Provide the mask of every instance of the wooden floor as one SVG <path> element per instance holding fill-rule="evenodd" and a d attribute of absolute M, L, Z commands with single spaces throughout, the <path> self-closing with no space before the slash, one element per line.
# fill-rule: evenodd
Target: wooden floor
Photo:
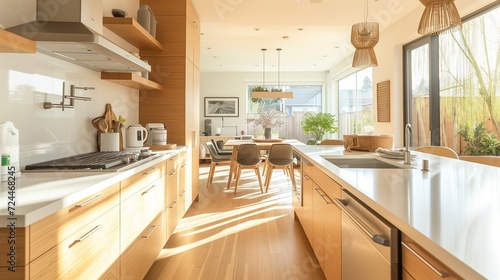
<path fill-rule="evenodd" d="M 234 195 L 234 187 L 226 191 L 228 167 L 217 167 L 213 182 L 207 188 L 206 183 L 209 168 L 209 164 L 200 164 L 200 189 L 199 200 L 193 204 L 176 229 L 145 278 L 150 279 L 174 280 L 191 279 L 207 280 L 214 279 L 248 279 L 252 280 L 275 279 L 325 279 L 306 237 L 298 221 L 294 220 L 291 202 L 291 180 L 280 170 L 274 171 L 270 188 L 268 194 L 261 194 L 258 182 L 253 170 L 243 170 L 238 192 Z M 296 179 L 300 175 L 296 169 Z"/>

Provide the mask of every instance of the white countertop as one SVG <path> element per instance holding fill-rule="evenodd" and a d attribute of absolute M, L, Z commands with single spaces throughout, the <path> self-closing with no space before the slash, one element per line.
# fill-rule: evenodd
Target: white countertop
<path fill-rule="evenodd" d="M 320 155 L 344 155 L 343 148 L 339 146 L 295 146 L 295 150 L 319 168 L 343 185 L 345 189 L 352 193 L 443 262 L 467 279 L 500 279 L 500 266 L 498 254 L 500 250 L 500 168 L 464 161 L 425 154 L 412 151 L 414 157 L 411 164 L 412 169 L 361 169 L 339 168 L 325 159 Z M 429 161 L 429 172 L 421 171 L 422 158 Z M 374 153 L 352 152 L 345 155 L 378 156 Z M 403 160 L 382 159 L 403 165 Z"/>
<path fill-rule="evenodd" d="M 29 172 L 22 172 L 21 178 L 16 179 L 15 183 L 16 189 L 14 212 L 15 216 L 9 216 L 9 207 L 8 190 L 8 182 L 2 182 L 0 186 L 0 227 L 7 227 L 10 221 L 8 218 L 16 218 L 15 223 L 17 227 L 24 227 L 32 224 L 52 214 L 116 183 L 134 174 L 169 158 L 174 155 L 178 154 L 182 148 L 176 150 L 158 151 L 161 155 L 151 160 L 145 160 L 143 164 L 138 165 L 126 171 L 116 172 L 79 171 L 73 172 L 69 171 Z"/>

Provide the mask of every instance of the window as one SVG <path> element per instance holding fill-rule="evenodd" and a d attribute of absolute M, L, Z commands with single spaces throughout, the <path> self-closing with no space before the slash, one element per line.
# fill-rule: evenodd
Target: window
<path fill-rule="evenodd" d="M 464 154 L 468 143 L 464 141 L 463 133 L 467 130 L 471 136 L 475 128 L 482 126 L 498 138 L 500 129 L 500 61 L 500 20 L 500 4 L 493 4 L 479 12 L 463 20 L 463 27 L 461 31 L 426 37 L 404 46 L 405 62 L 405 123 L 411 123 L 413 127 L 412 146 L 437 145 L 450 147 L 460 154 Z"/>
<path fill-rule="evenodd" d="M 278 111 L 282 112 L 280 119 L 283 124 L 279 128 L 273 129 L 273 137 L 277 137 L 295 139 L 305 143 L 309 140 L 307 135 L 305 135 L 300 125 L 304 112 L 320 112 L 322 107 L 322 85 L 291 85 L 279 86 L 284 91 L 294 93 L 294 97 L 287 99 L 269 99 L 253 100 L 251 97 L 251 91 L 257 85 L 249 85 L 247 88 L 248 103 L 247 118 L 255 118 L 258 110 L 263 104 L 268 108 L 272 108 Z M 262 128 L 258 127 L 253 128 L 252 124 L 247 124 L 247 133 L 257 137 L 262 136 L 264 132 Z M 277 86 L 265 86 L 270 92 L 272 88 L 277 88 Z"/>
<path fill-rule="evenodd" d="M 338 118 L 339 120 L 339 138 L 342 138 L 344 134 L 352 134 L 361 133 L 363 127 L 373 124 L 372 115 L 372 68 L 370 67 L 351 74 L 339 80 L 337 84 L 338 86 L 339 106 L 338 110 L 339 114 Z"/>

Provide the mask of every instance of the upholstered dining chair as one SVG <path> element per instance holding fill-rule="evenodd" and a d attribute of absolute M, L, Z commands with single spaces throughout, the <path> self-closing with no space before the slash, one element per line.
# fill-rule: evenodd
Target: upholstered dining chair
<path fill-rule="evenodd" d="M 444 146 L 420 146 L 415 149 L 415 151 L 431 154 L 450 158 L 459 159 L 458 155 L 455 151 L 448 147 Z"/>
<path fill-rule="evenodd" d="M 241 144 L 238 149 L 237 160 L 237 172 L 234 192 L 236 193 L 239 182 L 241 175 L 242 169 L 253 169 L 257 176 L 259 183 L 261 193 L 263 193 L 262 181 L 259 169 L 259 165 L 261 161 L 260 151 L 257 145 L 252 143 L 247 144 Z"/>
<path fill-rule="evenodd" d="M 205 143 L 208 149 L 211 156 L 211 163 L 209 171 L 209 176 L 207 182 L 207 187 L 209 183 L 212 183 L 215 171 L 216 166 L 228 166 L 232 163 L 231 162 L 232 155 L 220 155 L 215 149 L 214 145 L 210 142 Z"/>
<path fill-rule="evenodd" d="M 272 174 L 275 169 L 282 169 L 289 172 L 288 173 L 295 189 L 296 184 L 294 175 L 293 162 L 293 152 L 292 148 L 290 144 L 273 144 L 271 147 L 266 164 L 266 179 L 265 181 L 266 193 L 268 192 L 271 180 Z"/>
<path fill-rule="evenodd" d="M 217 143 L 214 139 L 210 139 L 212 143 L 214 148 L 217 152 L 218 154 L 223 155 L 232 155 L 232 150 L 226 150 L 220 149 L 218 144 Z M 221 139 L 220 141 L 222 141 Z"/>

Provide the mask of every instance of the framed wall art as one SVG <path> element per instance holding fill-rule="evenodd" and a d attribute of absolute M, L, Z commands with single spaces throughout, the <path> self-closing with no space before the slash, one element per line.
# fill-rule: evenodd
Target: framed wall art
<path fill-rule="evenodd" d="M 205 103 L 204 101 L 205 109 L 205 117 L 239 117 L 239 97 L 205 97 Z"/>

